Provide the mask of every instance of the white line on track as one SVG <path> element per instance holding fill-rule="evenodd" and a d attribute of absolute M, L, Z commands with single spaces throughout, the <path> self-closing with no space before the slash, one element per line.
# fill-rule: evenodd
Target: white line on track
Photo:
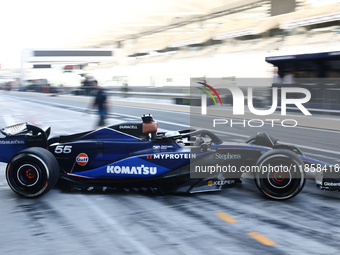
<path fill-rule="evenodd" d="M 338 155 L 340 155 L 340 152 L 334 151 L 323 149 L 311 147 L 297 144 L 293 144 L 296 146 L 300 148 L 302 148 L 310 150 L 319 151 L 328 153 Z M 280 142 L 283 144 L 288 144 L 290 143 L 286 143 Z"/>
<path fill-rule="evenodd" d="M 333 151 L 329 150 L 311 147 L 297 144 L 293 144 L 296 146 L 307 149 L 311 150 L 316 151 L 324 152 L 337 155 L 340 155 L 340 152 Z M 213 130 L 207 129 L 208 130 L 216 133 L 223 134 L 231 135 L 233 136 L 247 138 L 251 136 L 246 135 L 242 135 L 237 133 L 220 131 Z M 157 120 L 157 122 L 173 125 L 179 126 L 181 127 L 190 128 L 190 126 L 182 124 L 165 121 L 161 120 Z M 307 127 L 294 127 L 296 128 L 309 129 L 317 131 L 331 132 L 334 133 L 340 133 L 340 131 L 326 130 L 313 128 Z M 119 115 L 127 117 L 136 118 L 136 116 L 134 115 L 120 114 L 116 113 Z M 155 110 L 159 111 L 174 112 L 172 111 L 162 110 L 152 109 Z M 76 107 L 71 106 L 73 107 L 71 108 L 76 108 L 84 110 L 84 108 Z M 64 105 L 56 103 L 52 103 L 56 105 L 64 106 Z M 185 114 L 190 114 L 188 113 L 182 113 Z M 128 106 L 123 106 L 126 107 L 130 107 Z"/>
<path fill-rule="evenodd" d="M 122 225 L 109 215 L 103 210 L 99 207 L 94 205 L 94 201 L 90 201 L 90 199 L 82 195 L 78 195 L 94 212 L 104 220 L 112 227 L 113 227 L 117 234 L 121 237 L 125 238 L 134 248 L 138 249 L 138 254 L 151 255 L 155 254 L 150 250 L 150 249 L 141 242 L 140 242 L 136 239 L 130 234 L 122 228 Z"/>
<path fill-rule="evenodd" d="M 325 155 L 312 153 L 307 152 L 303 154 L 313 157 L 321 157 L 326 159 L 333 160 L 340 162 L 339 158 L 326 156 Z"/>
<path fill-rule="evenodd" d="M 293 144 L 294 145 L 300 148 L 308 149 L 310 150 L 324 152 L 332 154 L 340 155 L 340 152 L 334 151 L 318 148 L 297 144 Z M 231 135 L 237 138 L 238 137 L 249 138 L 250 136 L 236 133 L 221 131 L 206 129 L 214 133 L 217 133 L 227 135 Z M 188 128 L 190 127 L 187 125 L 179 124 L 175 124 L 171 122 L 163 121 L 158 121 L 157 119 L 157 122 L 161 122 L 163 123 L 175 125 L 182 126 Z M 279 142 L 282 144 L 289 144 L 293 145 L 290 143 L 287 143 Z"/>
<path fill-rule="evenodd" d="M 328 153 L 333 154 L 340 155 L 340 152 L 334 151 L 318 148 L 316 148 L 308 146 L 297 144 L 280 142 L 280 144 L 283 144 L 294 145 L 300 148 L 302 148 L 315 151 L 319 151 Z M 225 134 L 232 135 L 238 137 L 236 136 L 247 138 L 251 137 L 250 136 L 238 134 L 236 133 L 227 132 L 211 130 L 208 129 L 206 129 L 215 133 Z"/>
<path fill-rule="evenodd" d="M 324 132 L 331 133 L 336 133 L 340 134 L 340 131 L 328 129 L 323 129 L 310 127 L 300 126 L 295 126 L 294 128 L 302 129 L 306 129 L 311 130 Z M 195 113 L 185 112 L 173 111 L 156 109 L 152 109 L 152 111 L 156 111 L 173 113 L 175 112 L 180 114 L 189 115 L 202 116 L 199 114 Z M 221 116 L 212 116 L 206 115 L 206 117 L 209 117 L 215 119 L 220 118 L 224 118 Z M 136 108 L 133 106 L 119 105 L 119 107 L 134 108 Z M 225 117 L 227 118 L 225 119 L 242 120 L 244 119 L 238 118 Z M 275 126 L 279 126 L 282 127 L 282 125 L 277 123 L 274 123 Z M 151 108 L 143 107 L 137 107 L 140 108 L 150 109 Z M 271 125 L 271 122 L 265 122 L 267 123 Z M 291 117 L 294 118 L 294 116 Z M 288 126 L 287 128 L 289 128 Z"/>
<path fill-rule="evenodd" d="M 145 107 L 139 107 L 137 108 L 142 108 L 154 111 L 165 112 L 173 113 L 175 112 L 179 114 L 188 115 L 191 113 L 189 112 L 174 111 L 168 110 L 156 109 Z M 136 107 L 137 106 L 133 106 L 121 105 L 117 104 L 117 106 L 122 107 L 128 108 L 132 108 L 135 109 Z"/>
<path fill-rule="evenodd" d="M 340 152 L 333 151 L 329 150 L 311 147 L 298 144 L 293 144 L 298 147 L 307 149 L 315 151 L 319 151 L 333 154 L 340 155 Z M 244 135 L 236 133 L 230 132 L 220 131 L 216 130 L 206 129 L 212 132 L 227 135 L 231 135 L 237 137 L 249 138 L 251 136 L 247 135 Z M 157 120 L 157 122 L 173 125 L 184 127 L 189 130 L 190 126 L 177 123 L 170 122 L 161 120 Z M 132 117 L 136 117 L 137 116 L 129 115 L 122 114 L 122 116 Z M 283 144 L 288 144 L 290 143 L 286 143 L 280 142 Z"/>
<path fill-rule="evenodd" d="M 305 129 L 323 132 L 331 133 L 335 133 L 340 134 L 340 131 L 324 129 L 314 128 L 312 127 L 296 126 L 293 128 Z M 179 114 L 188 115 L 192 114 L 198 116 L 202 116 L 199 114 L 187 112 L 173 111 L 157 109 L 152 109 L 152 111 L 167 112 L 171 113 L 175 112 Z M 70 106 L 70 107 L 84 111 L 85 109 L 86 108 L 74 106 Z M 120 107 L 131 108 L 136 108 L 135 106 L 132 106 L 120 105 L 116 104 Z M 65 105 L 63 104 L 55 103 L 51 103 L 51 105 L 53 105 L 65 107 Z M 130 115 L 121 114 L 121 116 L 129 116 L 135 118 L 136 118 L 136 116 Z M 213 118 L 217 118 L 220 116 L 206 116 L 208 117 Z M 275 126 L 279 126 L 283 127 L 280 124 L 274 123 Z M 143 107 L 139 107 L 138 108 L 142 108 L 149 109 L 151 108 Z M 241 118 L 232 118 L 233 119 L 238 120 Z M 42 103 L 40 102 L 35 102 L 40 104 Z M 229 116 L 227 119 L 231 119 Z M 179 125 L 180 127 L 180 123 L 175 125 Z M 271 122 L 267 122 L 270 124 L 271 124 Z M 170 123 L 173 125 L 174 125 L 174 123 Z M 247 137 L 249 136 L 245 136 L 243 137 Z M 33 100 L 30 101 L 33 102 Z M 188 125 L 183 125 L 186 126 Z"/>

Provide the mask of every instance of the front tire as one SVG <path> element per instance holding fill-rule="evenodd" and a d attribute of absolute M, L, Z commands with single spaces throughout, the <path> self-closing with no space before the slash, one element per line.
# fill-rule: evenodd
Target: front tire
<path fill-rule="evenodd" d="M 9 185 L 13 191 L 23 197 L 32 198 L 40 196 L 46 193 L 55 185 L 59 178 L 59 166 L 57 161 L 53 154 L 44 148 L 33 147 L 35 148 L 29 148 L 22 151 L 15 155 L 9 162 L 6 169 L 6 178 Z"/>
<path fill-rule="evenodd" d="M 261 156 L 256 165 L 258 166 L 258 170 L 255 175 L 255 182 L 258 189 L 265 195 L 270 198 L 278 200 L 283 200 L 291 198 L 295 196 L 303 189 L 305 182 L 304 164 L 300 157 L 292 151 L 284 149 L 275 149 L 265 153 L 265 154 Z"/>

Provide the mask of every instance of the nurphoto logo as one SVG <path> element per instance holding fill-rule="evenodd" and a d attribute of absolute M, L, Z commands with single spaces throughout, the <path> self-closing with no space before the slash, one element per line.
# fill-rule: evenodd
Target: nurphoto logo
<path fill-rule="evenodd" d="M 281 115 L 286 115 L 287 104 L 295 105 L 304 115 L 312 115 L 303 105 L 303 103 L 307 103 L 311 98 L 311 94 L 310 91 L 304 88 L 292 87 L 281 88 Z M 253 102 L 253 88 L 248 86 L 247 91 L 247 96 L 248 108 L 250 112 L 256 115 L 263 116 L 273 114 L 277 110 L 278 104 L 278 88 L 271 88 L 272 92 L 272 104 L 270 109 L 262 110 L 255 109 Z M 242 90 L 236 86 L 226 85 L 223 87 L 227 89 L 231 92 L 233 100 L 233 115 L 244 115 L 245 103 L 245 96 Z M 206 116 L 207 110 L 207 105 L 206 94 L 201 94 L 201 114 Z M 212 90 L 219 100 L 222 107 L 222 101 L 219 94 L 217 92 L 213 87 L 207 84 L 202 82 L 197 82 Z M 300 93 L 306 96 L 302 98 L 288 98 L 287 95 L 289 93 Z M 206 92 L 213 100 L 216 106 L 216 101 L 214 97 L 208 90 L 203 88 L 196 87 Z"/>

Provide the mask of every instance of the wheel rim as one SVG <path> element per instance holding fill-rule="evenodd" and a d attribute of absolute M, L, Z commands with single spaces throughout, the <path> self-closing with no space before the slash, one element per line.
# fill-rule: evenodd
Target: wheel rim
<path fill-rule="evenodd" d="M 277 154 L 276 157 L 269 158 L 262 163 L 261 166 L 281 166 L 289 171 L 276 170 L 278 171 L 271 170 L 266 173 L 259 173 L 257 180 L 258 185 L 263 193 L 269 197 L 277 199 L 286 199 L 291 197 L 295 195 L 300 191 L 304 184 L 303 173 L 299 171 L 300 164 L 287 157 L 283 158 L 284 157 L 277 158 Z M 295 168 L 298 171 L 294 171 Z M 292 169 L 292 164 L 294 166 Z"/>
<path fill-rule="evenodd" d="M 17 179 L 20 184 L 27 187 L 31 187 L 37 184 L 39 180 L 40 175 L 38 170 L 34 165 L 28 164 L 24 164 L 18 169 L 17 174 Z"/>
<path fill-rule="evenodd" d="M 57 160 L 52 153 L 43 148 L 37 148 L 28 148 L 17 154 L 8 162 L 6 169 L 6 179 L 8 184 L 13 191 L 19 195 L 32 198 L 37 197 L 49 191 L 56 183 L 59 178 L 59 169 Z"/>
<path fill-rule="evenodd" d="M 17 193 L 26 197 L 33 197 L 37 196 L 45 191 L 48 186 L 49 172 L 44 170 L 48 168 L 45 163 L 37 156 L 33 154 L 19 154 L 14 158 L 14 162 L 9 164 L 6 171 L 6 176 L 9 186 Z M 30 157 L 29 161 L 26 157 Z"/>
<path fill-rule="evenodd" d="M 283 189 L 290 185 L 292 180 L 292 174 L 289 172 L 277 171 L 279 172 L 273 171 L 269 172 L 268 171 L 267 179 L 268 183 L 272 186 L 277 189 Z"/>

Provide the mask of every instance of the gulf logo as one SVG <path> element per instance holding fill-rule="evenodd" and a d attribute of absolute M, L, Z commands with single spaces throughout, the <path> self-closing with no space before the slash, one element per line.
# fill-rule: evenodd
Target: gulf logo
<path fill-rule="evenodd" d="M 88 158 L 87 154 L 83 153 L 80 153 L 76 158 L 76 162 L 81 166 L 85 166 L 88 162 L 89 158 Z"/>

